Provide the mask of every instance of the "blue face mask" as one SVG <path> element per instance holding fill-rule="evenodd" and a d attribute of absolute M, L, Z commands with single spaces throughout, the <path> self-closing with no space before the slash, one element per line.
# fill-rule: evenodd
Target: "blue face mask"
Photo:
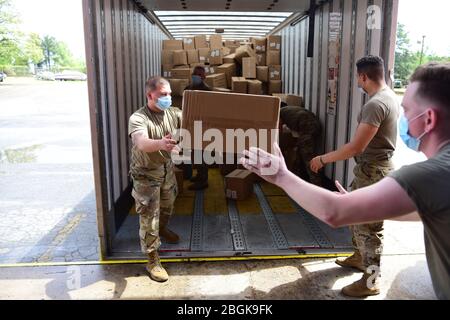
<path fill-rule="evenodd" d="M 164 96 L 159 98 L 156 104 L 158 108 L 162 110 L 162 111 L 166 110 L 170 108 L 172 104 L 172 100 L 171 96 Z"/>
<path fill-rule="evenodd" d="M 401 115 L 399 125 L 400 136 L 401 138 L 408 148 L 414 151 L 419 152 L 421 143 L 421 139 L 428 133 L 426 132 L 425 132 L 417 138 L 412 137 L 409 133 L 409 124 L 414 121 L 426 114 L 426 112 L 425 112 L 408 121 L 404 114 Z"/>
<path fill-rule="evenodd" d="M 200 85 L 203 81 L 201 77 L 197 75 L 193 75 L 192 78 L 192 84 L 195 85 Z"/>

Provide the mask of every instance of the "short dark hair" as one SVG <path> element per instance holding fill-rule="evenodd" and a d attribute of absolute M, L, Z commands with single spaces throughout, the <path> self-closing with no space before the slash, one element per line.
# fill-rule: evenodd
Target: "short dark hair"
<path fill-rule="evenodd" d="M 206 73 L 205 67 L 201 66 L 196 66 L 193 71 L 193 74 L 191 75 L 199 75 L 199 73 Z"/>
<path fill-rule="evenodd" d="M 431 62 L 416 69 L 410 80 L 411 83 L 415 82 L 419 83 L 419 86 L 416 95 L 420 98 L 424 99 L 434 104 L 446 112 L 446 116 L 450 117 L 450 63 L 441 63 Z"/>
<path fill-rule="evenodd" d="M 157 90 L 161 86 L 170 85 L 170 83 L 165 78 L 159 77 L 152 77 L 148 79 L 145 84 L 145 91 L 147 96 L 149 92 L 153 92 Z"/>
<path fill-rule="evenodd" d="M 369 55 L 360 59 L 356 64 L 357 66 L 357 70 L 358 74 L 366 74 L 369 79 L 373 81 L 379 81 L 384 80 L 385 71 L 384 66 L 384 61 L 381 57 Z"/>

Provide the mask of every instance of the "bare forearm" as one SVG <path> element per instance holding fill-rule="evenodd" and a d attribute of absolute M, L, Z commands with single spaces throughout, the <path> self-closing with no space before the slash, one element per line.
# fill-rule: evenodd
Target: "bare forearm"
<path fill-rule="evenodd" d="M 347 160 L 359 154 L 360 152 L 353 147 L 352 144 L 346 144 L 337 150 L 329 153 L 323 156 L 322 155 L 322 160 L 327 164 L 336 162 L 341 161 Z"/>
<path fill-rule="evenodd" d="M 137 146 L 139 149 L 140 150 L 147 153 L 153 153 L 162 150 L 161 141 L 162 140 L 145 139 L 141 139 L 137 145 Z"/>

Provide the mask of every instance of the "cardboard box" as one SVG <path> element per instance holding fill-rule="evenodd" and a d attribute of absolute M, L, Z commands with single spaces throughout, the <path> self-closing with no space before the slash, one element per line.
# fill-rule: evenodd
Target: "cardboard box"
<path fill-rule="evenodd" d="M 208 48 L 200 48 L 202 49 L 198 49 L 199 61 L 201 63 L 208 63 L 209 61 L 210 49 Z"/>
<path fill-rule="evenodd" d="M 256 58 L 252 57 L 248 57 L 250 58 L 243 58 L 242 61 L 242 74 L 244 78 L 253 79 L 257 78 L 256 77 Z"/>
<path fill-rule="evenodd" d="M 252 38 L 253 47 L 256 53 L 264 53 L 268 50 L 266 50 L 267 42 L 266 38 Z"/>
<path fill-rule="evenodd" d="M 240 45 L 239 41 L 235 40 L 225 40 L 225 46 L 228 47 L 239 47 Z"/>
<path fill-rule="evenodd" d="M 175 68 L 171 70 L 172 76 L 172 78 L 177 79 L 191 79 L 193 69 L 189 68 Z"/>
<path fill-rule="evenodd" d="M 256 54 L 256 59 L 258 67 L 259 66 L 264 66 L 268 65 L 266 63 L 266 55 L 265 53 L 263 54 Z"/>
<path fill-rule="evenodd" d="M 231 54 L 223 57 L 223 62 L 224 64 L 231 63 L 235 63 L 235 54 Z"/>
<path fill-rule="evenodd" d="M 267 37 L 267 50 L 270 51 L 280 51 L 281 49 L 281 36 L 277 36 L 273 35 Z"/>
<path fill-rule="evenodd" d="M 221 49 L 223 46 L 222 35 L 211 35 L 209 39 L 210 44 L 210 48 L 213 49 Z"/>
<path fill-rule="evenodd" d="M 194 37 L 195 45 L 195 49 L 209 48 L 207 41 L 207 39 L 205 35 L 199 35 Z"/>
<path fill-rule="evenodd" d="M 201 63 L 191 63 L 193 64 L 189 64 L 189 66 L 192 70 L 193 69 L 198 66 L 201 66 L 205 68 L 205 65 Z"/>
<path fill-rule="evenodd" d="M 195 50 L 187 50 L 187 56 L 188 64 L 200 63 L 199 57 L 199 53 L 198 50 L 194 49 Z"/>
<path fill-rule="evenodd" d="M 275 93 L 281 93 L 282 91 L 282 81 L 280 80 L 271 80 L 269 81 L 268 94 L 270 94 L 271 95 Z"/>
<path fill-rule="evenodd" d="M 281 65 L 281 56 L 280 51 L 268 51 L 267 54 L 266 59 L 266 63 L 268 66 L 277 65 Z"/>
<path fill-rule="evenodd" d="M 178 194 L 180 194 L 183 192 L 184 186 L 184 171 L 176 167 L 175 166 L 174 171 L 177 183 L 178 190 Z"/>
<path fill-rule="evenodd" d="M 213 87 L 213 89 L 212 87 L 213 91 L 225 93 L 232 93 L 231 89 L 218 87 Z"/>
<path fill-rule="evenodd" d="M 240 93 L 245 94 L 247 93 L 247 88 L 248 84 L 246 79 L 242 77 L 232 77 L 232 91 L 236 93 Z"/>
<path fill-rule="evenodd" d="M 195 46 L 195 41 L 194 37 L 183 38 L 183 48 L 186 52 L 188 50 L 192 50 L 196 49 Z"/>
<path fill-rule="evenodd" d="M 228 93 L 185 90 L 183 98 L 182 130 L 181 145 L 182 149 L 204 150 L 207 146 L 211 150 L 221 153 L 234 153 L 240 155 L 251 147 L 258 147 L 271 153 L 274 142 L 278 140 L 277 131 L 279 125 L 280 99 L 275 97 Z M 210 129 L 216 129 L 217 134 L 221 134 L 217 140 L 213 135 L 211 141 L 203 141 L 204 133 Z M 247 134 L 251 135 L 252 130 L 257 130 L 254 139 L 249 139 Z M 237 130 L 247 133 L 244 137 Z M 212 141 L 216 141 L 215 146 L 211 146 Z"/>
<path fill-rule="evenodd" d="M 232 199 L 241 201 L 245 200 L 251 196 L 253 192 L 254 179 L 253 175 L 250 171 L 237 169 L 232 172 L 225 177 L 226 197 Z"/>
<path fill-rule="evenodd" d="M 223 73 L 226 75 L 227 83 L 227 88 L 231 88 L 232 81 L 232 77 L 237 76 L 237 67 L 235 63 L 228 63 L 226 64 L 221 65 L 217 67 L 216 66 L 217 73 Z"/>
<path fill-rule="evenodd" d="M 247 88 L 248 86 L 247 93 L 250 94 L 257 95 L 261 95 L 262 93 L 262 82 L 258 80 L 247 80 Z"/>
<path fill-rule="evenodd" d="M 258 66 L 256 67 L 257 75 L 257 79 L 263 82 L 268 82 L 269 80 L 269 67 L 265 66 Z"/>
<path fill-rule="evenodd" d="M 223 47 L 221 48 L 222 52 L 222 56 L 226 56 L 230 54 L 231 54 L 231 49 L 227 47 Z"/>
<path fill-rule="evenodd" d="M 206 76 L 205 82 L 208 86 L 212 87 L 216 87 L 227 88 L 227 82 L 226 77 L 224 73 L 216 73 L 218 74 L 214 74 Z"/>
<path fill-rule="evenodd" d="M 211 49 L 209 56 L 209 61 L 210 65 L 219 65 L 223 64 L 223 60 L 222 51 L 219 49 Z"/>
<path fill-rule="evenodd" d="M 173 50 L 171 51 L 178 50 L 183 50 L 183 41 L 181 40 L 163 40 L 163 50 Z"/>
<path fill-rule="evenodd" d="M 251 50 L 251 47 L 247 45 L 243 46 L 242 46 L 236 49 L 235 56 L 235 60 L 240 64 L 242 64 L 242 59 L 247 57 L 251 57 L 256 58 L 256 54 L 252 48 Z"/>
<path fill-rule="evenodd" d="M 172 92 L 172 96 L 182 96 L 185 89 L 189 84 L 190 83 L 189 79 L 169 79 L 169 81 L 171 88 Z"/>
<path fill-rule="evenodd" d="M 212 75 L 217 73 L 217 67 L 215 66 L 211 66 L 207 65 L 209 66 L 205 66 L 205 71 L 206 75 Z"/>
<path fill-rule="evenodd" d="M 171 72 L 174 66 L 172 65 L 162 65 L 162 74 L 161 74 L 164 78 L 168 79 L 172 77 L 172 72 Z"/>
<path fill-rule="evenodd" d="M 273 66 L 269 66 L 269 80 L 281 80 L 281 67 L 279 64 L 278 66 L 272 65 Z"/>
<path fill-rule="evenodd" d="M 175 66 L 186 65 L 188 64 L 188 61 L 186 51 L 182 50 L 175 50 L 177 51 L 173 51 L 173 63 Z"/>
<path fill-rule="evenodd" d="M 290 106 L 295 106 L 304 107 L 303 100 L 303 99 L 301 96 L 285 94 L 273 94 L 273 96 L 279 97 L 281 101 L 287 103 L 289 107 Z"/>
<path fill-rule="evenodd" d="M 173 65 L 173 52 L 175 51 L 169 50 L 162 50 L 162 62 L 161 60 L 162 65 Z"/>

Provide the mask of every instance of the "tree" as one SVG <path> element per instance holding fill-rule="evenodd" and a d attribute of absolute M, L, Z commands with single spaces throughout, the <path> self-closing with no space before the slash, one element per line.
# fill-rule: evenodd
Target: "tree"
<path fill-rule="evenodd" d="M 30 33 L 32 34 L 29 34 L 25 43 L 24 50 L 24 54 L 27 60 L 27 62 L 31 62 L 35 64 L 38 64 L 44 61 L 44 54 L 43 49 L 41 45 L 42 41 L 39 36 L 39 35 L 35 33 Z"/>
<path fill-rule="evenodd" d="M 405 81 L 409 78 L 416 66 L 417 55 L 415 55 L 411 52 L 411 48 L 409 36 L 403 24 L 399 24 L 397 32 L 397 39 L 395 55 L 395 78 L 399 80 Z"/>
<path fill-rule="evenodd" d="M 10 0 L 0 0 L 0 65 L 11 64 L 14 62 L 14 58 L 20 53 L 19 42 L 19 37 L 16 26 L 19 22 L 19 20 L 16 13 L 15 13 Z"/>
<path fill-rule="evenodd" d="M 57 40 L 53 37 L 45 35 L 41 42 L 42 51 L 43 49 L 44 60 L 47 66 L 47 69 L 50 70 L 54 62 L 54 58 L 58 49 L 58 44 Z"/>

